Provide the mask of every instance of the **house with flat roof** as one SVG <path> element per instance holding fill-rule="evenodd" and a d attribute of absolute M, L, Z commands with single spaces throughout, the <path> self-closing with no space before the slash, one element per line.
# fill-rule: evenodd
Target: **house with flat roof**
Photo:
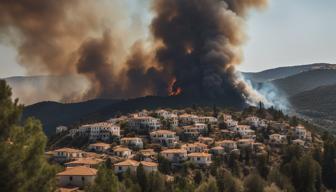
<path fill-rule="evenodd" d="M 118 157 L 127 159 L 131 157 L 132 153 L 132 150 L 126 147 L 121 146 L 117 146 L 113 148 L 113 152 L 112 153 L 113 155 Z"/>
<path fill-rule="evenodd" d="M 120 144 L 122 145 L 130 147 L 143 148 L 143 142 L 141 138 L 137 137 L 123 137 L 122 139 L 121 137 Z"/>
<path fill-rule="evenodd" d="M 97 143 L 89 144 L 88 149 L 91 151 L 100 152 L 104 152 L 108 151 L 111 147 L 111 145 L 110 144 L 99 142 L 101 143 Z"/>
<path fill-rule="evenodd" d="M 54 160 L 58 161 L 59 162 L 63 162 L 70 161 L 75 159 L 84 157 L 84 152 L 81 150 L 70 148 L 60 148 L 53 151 L 53 156 Z"/>
<path fill-rule="evenodd" d="M 202 152 L 203 153 L 192 153 L 188 154 L 188 157 L 191 162 L 196 164 L 199 165 L 210 165 L 211 163 L 211 154 Z"/>
<path fill-rule="evenodd" d="M 160 152 L 160 155 L 172 162 L 176 163 L 180 163 L 179 162 L 187 160 L 188 156 L 187 155 L 187 150 L 183 149 L 166 149 L 168 150 L 164 150 Z"/>
<path fill-rule="evenodd" d="M 178 144 L 179 139 L 177 135 L 176 137 L 176 132 L 171 131 L 167 130 L 158 130 L 150 133 L 151 142 L 154 143 L 158 143 L 163 146 L 172 147 Z"/>

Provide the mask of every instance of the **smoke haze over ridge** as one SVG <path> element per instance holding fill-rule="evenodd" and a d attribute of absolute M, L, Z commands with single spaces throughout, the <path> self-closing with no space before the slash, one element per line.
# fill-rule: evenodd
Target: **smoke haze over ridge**
<path fill-rule="evenodd" d="M 53 75 L 64 75 L 73 74 L 85 76 L 88 81 L 85 92 L 73 97 L 79 100 L 94 98 L 129 98 L 150 95 L 170 95 L 169 91 L 182 90 L 183 95 L 196 97 L 232 99 L 238 102 L 255 103 L 261 101 L 267 102 L 264 98 L 252 89 L 240 78 L 235 69 L 242 59 L 242 52 L 241 47 L 246 40 L 244 31 L 246 13 L 252 8 L 263 8 L 266 4 L 267 0 L 159 0 L 145 1 L 138 6 L 139 10 L 131 12 L 127 4 L 120 0 L 114 0 L 111 6 L 105 6 L 110 2 L 106 1 L 73 0 L 69 1 L 22 0 L 18 1 L 4 0 L 0 6 L 0 38 L 11 43 L 18 49 L 18 61 L 27 69 L 28 73 L 41 72 Z M 152 16 L 149 26 L 139 12 L 152 10 Z M 60 90 L 58 94 L 63 95 L 67 90 Z"/>

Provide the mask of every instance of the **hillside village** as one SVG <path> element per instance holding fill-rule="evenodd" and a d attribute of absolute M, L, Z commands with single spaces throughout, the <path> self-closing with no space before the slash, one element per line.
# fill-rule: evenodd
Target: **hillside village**
<path fill-rule="evenodd" d="M 99 165 L 108 161 L 113 168 L 114 173 L 120 177 L 127 172 L 134 173 L 141 167 L 146 173 L 159 172 L 165 175 L 166 180 L 174 180 L 181 170 L 188 166 L 195 170 L 211 171 L 212 167 L 218 168 L 222 165 L 228 169 L 232 168 L 232 161 L 237 162 L 243 167 L 242 175 L 247 175 L 256 168 L 259 160 L 265 157 L 270 164 L 279 164 L 282 155 L 287 146 L 296 146 L 305 151 L 310 151 L 322 144 L 321 138 L 318 134 L 314 134 L 304 126 L 298 123 L 296 119 L 281 118 L 277 121 L 266 115 L 262 118 L 253 113 L 247 113 L 219 112 L 215 107 L 213 111 L 199 112 L 184 110 L 162 109 L 148 111 L 144 110 L 112 118 L 107 121 L 81 125 L 77 128 L 69 129 L 63 125 L 56 128 L 57 143 L 50 145 L 50 151 L 46 152 L 49 161 L 63 166 L 64 168 L 58 172 L 57 177 L 58 186 L 61 190 L 77 191 L 95 183 Z M 82 140 L 87 139 L 76 148 L 59 140 Z"/>

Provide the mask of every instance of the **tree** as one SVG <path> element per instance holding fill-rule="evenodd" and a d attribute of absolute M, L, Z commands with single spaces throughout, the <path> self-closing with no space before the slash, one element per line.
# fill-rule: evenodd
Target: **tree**
<path fill-rule="evenodd" d="M 218 189 L 217 184 L 215 180 L 216 179 L 210 178 L 207 182 L 203 182 L 195 191 L 196 192 L 218 192 Z"/>
<path fill-rule="evenodd" d="M 152 172 L 150 173 L 149 173 L 147 181 L 147 188 L 146 192 L 164 192 L 166 191 L 165 180 L 164 176 L 161 174 L 157 172 Z"/>
<path fill-rule="evenodd" d="M 245 192 L 264 192 L 265 182 L 258 174 L 252 173 L 245 179 L 244 184 Z"/>
<path fill-rule="evenodd" d="M 232 192 L 241 192 L 242 190 L 242 185 L 240 180 L 232 176 L 231 173 L 227 172 L 225 172 L 222 178 L 223 180 L 222 182 L 218 182 L 221 180 L 218 176 L 217 180 L 217 184 L 219 188 L 219 191 Z"/>
<path fill-rule="evenodd" d="M 273 168 L 270 172 L 268 176 L 268 181 L 271 185 L 273 183 L 277 185 L 282 191 L 292 192 L 296 191 L 290 182 L 289 178 L 282 174 L 277 168 Z"/>
<path fill-rule="evenodd" d="M 107 167 L 104 163 L 99 169 L 97 175 L 95 182 L 88 190 L 90 192 L 118 192 L 120 187 L 120 184 L 117 178 L 114 174 L 112 169 Z"/>
<path fill-rule="evenodd" d="M 306 192 L 314 192 L 319 191 L 320 185 L 321 187 L 320 181 L 321 173 L 321 169 L 318 163 L 309 155 L 302 157 L 299 163 L 299 172 L 300 170 L 299 178 L 300 182 L 298 183 L 300 184 L 298 189 L 297 190 L 297 191 Z"/>
<path fill-rule="evenodd" d="M 267 176 L 269 171 L 267 155 L 263 154 L 264 155 L 259 155 L 257 158 L 257 164 L 256 166 L 259 173 L 263 178 L 266 178 Z"/>
<path fill-rule="evenodd" d="M 158 166 L 159 171 L 165 174 L 169 174 L 171 171 L 171 165 L 170 161 L 163 157 L 164 156 L 159 155 L 158 158 L 159 168 Z"/>
<path fill-rule="evenodd" d="M 330 140 L 326 140 L 324 144 L 324 149 L 322 165 L 322 176 L 324 185 L 329 188 L 335 190 L 336 188 L 336 182 L 334 181 L 336 177 L 336 164 L 335 160 L 336 156 L 336 150 L 335 143 Z"/>
<path fill-rule="evenodd" d="M 197 170 L 196 170 L 195 174 L 194 179 L 195 184 L 199 185 L 202 181 L 203 177 L 201 171 Z"/>
<path fill-rule="evenodd" d="M 137 180 L 142 190 L 142 191 L 146 191 L 147 181 L 147 176 L 144 169 L 142 164 L 141 163 L 138 167 L 136 172 Z"/>
<path fill-rule="evenodd" d="M 0 191 L 29 191 L 33 192 L 38 191 L 55 191 L 55 180 L 56 168 L 48 164 L 44 154 L 47 141 L 47 139 L 43 132 L 41 123 L 37 120 L 32 118 L 27 119 L 22 125 L 19 120 L 23 106 L 18 104 L 18 100 L 12 101 L 11 98 L 11 90 L 4 80 L 0 80 L 0 171 Z"/>

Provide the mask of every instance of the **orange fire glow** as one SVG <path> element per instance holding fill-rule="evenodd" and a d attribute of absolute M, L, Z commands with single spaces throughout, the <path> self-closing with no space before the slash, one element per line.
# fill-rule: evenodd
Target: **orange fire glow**
<path fill-rule="evenodd" d="M 174 87 L 176 82 L 176 78 L 174 77 L 170 82 L 168 86 L 168 92 L 169 96 L 176 96 L 181 94 L 182 92 L 182 88 L 178 87 L 176 88 Z"/>

